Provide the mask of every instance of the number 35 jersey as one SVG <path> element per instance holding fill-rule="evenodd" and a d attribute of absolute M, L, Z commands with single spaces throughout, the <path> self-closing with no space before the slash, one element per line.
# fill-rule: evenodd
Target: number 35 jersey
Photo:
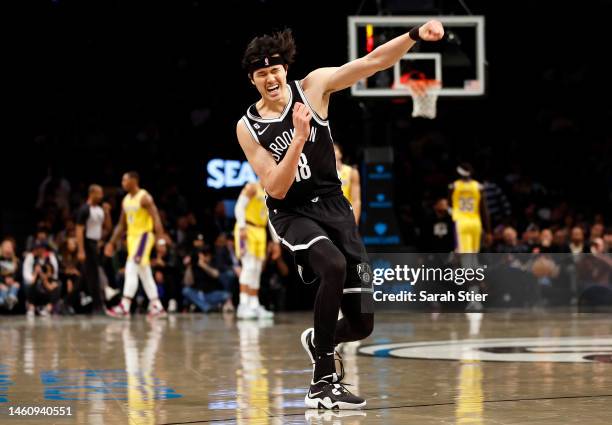
<path fill-rule="evenodd" d="M 332 137 L 329 122 L 320 118 L 309 104 L 299 81 L 292 81 L 287 84 L 289 100 L 281 115 L 277 118 L 269 119 L 260 116 L 254 103 L 249 107 L 246 114 L 242 118 L 243 122 L 255 141 L 265 148 L 272 156 L 277 163 L 283 160 L 293 138 L 295 131 L 292 114 L 294 104 L 298 101 L 310 108 L 312 115 L 310 133 L 300 156 L 293 183 L 284 199 L 276 199 L 268 195 L 266 199 L 268 209 L 286 209 L 312 202 L 316 202 L 318 198 L 323 198 L 336 195 L 341 195 L 341 185 L 336 168 Z"/>
<path fill-rule="evenodd" d="M 479 208 L 481 195 L 482 186 L 477 180 L 470 180 L 468 181 L 459 179 L 455 181 L 451 186 L 452 194 L 452 212 L 453 220 L 457 221 L 467 219 L 471 219 L 480 220 L 480 212 Z"/>

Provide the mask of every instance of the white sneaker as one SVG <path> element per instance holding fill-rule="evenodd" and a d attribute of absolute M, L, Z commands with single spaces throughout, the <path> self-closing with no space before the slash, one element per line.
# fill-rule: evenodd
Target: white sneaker
<path fill-rule="evenodd" d="M 30 318 L 34 318 L 36 315 L 36 314 L 34 309 L 28 309 L 26 313 L 26 317 Z"/>
<path fill-rule="evenodd" d="M 148 310 L 147 316 L 149 319 L 160 318 L 160 319 L 167 318 L 167 314 L 163 307 L 150 306 Z"/>
<path fill-rule="evenodd" d="M 176 300 L 172 299 L 170 299 L 168 303 L 168 310 L 167 308 L 168 313 L 176 313 L 177 311 L 177 304 Z"/>
<path fill-rule="evenodd" d="M 89 305 L 93 301 L 91 297 L 81 292 L 80 302 L 81 306 L 85 306 Z"/>
<path fill-rule="evenodd" d="M 18 303 L 18 299 L 14 295 L 10 295 L 7 297 L 6 304 L 9 311 L 13 309 L 16 304 Z"/>
<path fill-rule="evenodd" d="M 115 306 L 110 309 L 105 309 L 105 312 L 108 316 L 119 319 L 129 319 L 130 317 L 130 313 L 124 309 L 123 305 L 124 304 L 120 303 L 119 304 Z"/>
<path fill-rule="evenodd" d="M 236 316 L 238 319 L 242 319 L 246 320 L 255 319 L 258 317 L 257 311 L 253 309 L 249 306 L 243 304 L 239 304 Z"/>
<path fill-rule="evenodd" d="M 266 310 L 263 306 L 259 305 L 258 307 L 254 309 L 259 319 L 269 319 L 274 317 L 274 313 L 271 311 Z"/>

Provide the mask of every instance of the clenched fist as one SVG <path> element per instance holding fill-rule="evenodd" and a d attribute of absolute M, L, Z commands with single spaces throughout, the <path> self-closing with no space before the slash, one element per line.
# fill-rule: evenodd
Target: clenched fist
<path fill-rule="evenodd" d="M 293 122 L 295 130 L 294 138 L 299 138 L 304 141 L 309 137 L 310 131 L 310 123 L 312 116 L 309 108 L 305 105 L 299 102 L 295 102 L 293 110 Z"/>
<path fill-rule="evenodd" d="M 419 35 L 422 40 L 427 41 L 437 41 L 441 39 L 444 35 L 444 30 L 443 26 L 441 22 L 436 20 L 432 20 L 422 25 L 419 29 Z"/>

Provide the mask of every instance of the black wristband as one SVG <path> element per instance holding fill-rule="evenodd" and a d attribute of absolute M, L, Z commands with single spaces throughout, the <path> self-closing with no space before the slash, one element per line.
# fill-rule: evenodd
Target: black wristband
<path fill-rule="evenodd" d="M 421 27 L 414 27 L 409 31 L 409 35 L 412 40 L 416 42 L 422 40 L 419 34 L 419 28 Z"/>

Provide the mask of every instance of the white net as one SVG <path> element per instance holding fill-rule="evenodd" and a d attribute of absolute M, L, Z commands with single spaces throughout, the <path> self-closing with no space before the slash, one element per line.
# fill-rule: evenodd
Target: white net
<path fill-rule="evenodd" d="M 434 80 L 410 80 L 407 84 L 408 88 L 410 91 L 413 101 L 412 117 L 419 117 L 431 119 L 436 118 L 437 110 L 437 101 L 440 90 L 440 83 Z"/>

